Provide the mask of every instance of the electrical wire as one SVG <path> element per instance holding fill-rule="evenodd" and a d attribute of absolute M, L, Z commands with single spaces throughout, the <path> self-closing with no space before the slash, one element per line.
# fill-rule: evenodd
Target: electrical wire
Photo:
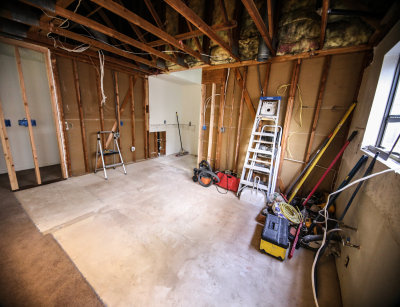
<path fill-rule="evenodd" d="M 103 105 L 105 105 L 107 97 L 106 96 L 104 90 L 104 67 L 105 57 L 102 51 L 103 50 L 98 50 L 99 57 L 100 75 L 100 85 L 102 98 L 101 103 Z"/>
<path fill-rule="evenodd" d="M 81 0 L 79 0 L 77 5 L 74 10 L 73 13 L 77 13 L 76 12 L 78 9 L 81 3 Z M 69 20 L 68 18 L 64 20 L 59 26 L 60 27 L 62 27 L 64 23 L 68 22 Z"/>
<path fill-rule="evenodd" d="M 327 205 L 321 210 L 323 214 L 325 225 L 324 231 L 323 240 L 320 247 L 316 253 L 312 266 L 311 274 L 312 288 L 315 306 L 319 307 L 318 301 L 316 293 L 315 282 L 314 277 L 315 267 L 321 250 L 325 244 L 326 240 L 326 235 L 331 232 L 338 231 L 343 231 L 338 228 L 327 231 L 328 215 Z M 379 172 L 363 177 L 328 195 L 327 204 L 328 204 L 331 196 L 339 193 L 358 183 L 379 175 L 390 172 L 396 172 L 396 173 L 400 172 L 400 168 L 398 169 L 387 169 L 383 171 Z"/>
<path fill-rule="evenodd" d="M 203 117 L 204 121 L 203 123 L 204 127 L 206 125 L 205 120 L 206 110 L 208 106 L 209 101 L 212 99 L 212 96 L 210 96 L 205 100 L 205 104 L 203 112 Z M 220 94 L 216 94 L 213 96 L 220 96 Z"/>
<path fill-rule="evenodd" d="M 299 209 L 287 203 L 283 202 L 281 202 L 280 204 L 279 202 L 279 207 L 282 213 L 285 217 L 287 219 L 292 223 L 296 225 L 302 223 L 303 219 L 303 217 Z"/>
<path fill-rule="evenodd" d="M 59 36 L 57 39 L 50 35 L 53 34 L 50 32 L 46 34 L 48 38 L 53 40 L 54 49 L 55 48 L 59 48 L 69 52 L 80 53 L 85 51 L 89 49 L 91 46 L 87 44 L 82 44 L 75 47 L 71 49 L 64 46 L 62 42 L 60 41 Z M 58 40 L 58 44 L 57 42 Z"/>
<path fill-rule="evenodd" d="M 301 128 L 302 126 L 302 117 L 303 101 L 302 97 L 301 90 L 300 86 L 297 84 L 298 93 L 300 105 L 299 106 L 299 122 L 298 124 Z M 282 84 L 277 88 L 276 92 L 278 96 L 284 96 L 287 90 L 287 88 L 292 84 Z"/>

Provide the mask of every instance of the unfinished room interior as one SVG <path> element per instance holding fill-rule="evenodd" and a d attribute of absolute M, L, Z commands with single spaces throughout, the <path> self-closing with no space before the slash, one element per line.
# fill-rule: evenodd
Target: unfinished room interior
<path fill-rule="evenodd" d="M 400 0 L 2 0 L 0 10 L 0 306 L 400 306 L 400 85 Z"/>

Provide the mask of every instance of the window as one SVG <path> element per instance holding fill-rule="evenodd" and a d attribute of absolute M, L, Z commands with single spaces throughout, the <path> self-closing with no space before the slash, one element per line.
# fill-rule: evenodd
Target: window
<path fill-rule="evenodd" d="M 367 125 L 362 144 L 363 149 L 372 154 L 379 152 L 379 156 L 380 160 L 390 167 L 394 167 L 395 163 L 400 163 L 400 41 L 394 47 L 385 54 L 381 67 L 376 67 L 381 69 Z"/>
<path fill-rule="evenodd" d="M 400 96 L 398 88 L 399 88 L 400 61 L 400 57 L 398 58 L 396 67 L 395 72 L 389 94 L 388 100 L 386 106 L 384 115 L 378 135 L 375 147 L 386 153 L 394 156 L 399 157 L 400 149 L 400 144 L 399 140 L 400 132 Z"/>

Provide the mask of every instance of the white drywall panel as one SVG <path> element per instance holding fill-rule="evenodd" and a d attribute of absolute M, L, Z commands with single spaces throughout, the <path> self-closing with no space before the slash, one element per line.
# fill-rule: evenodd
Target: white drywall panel
<path fill-rule="evenodd" d="M 193 154 L 197 154 L 198 126 L 199 112 L 201 97 L 201 85 L 191 81 L 191 79 L 185 80 L 181 77 L 176 77 L 176 73 L 169 75 L 154 76 L 149 77 L 149 97 L 150 119 L 150 132 L 159 131 L 166 131 L 166 155 L 180 152 L 180 143 L 176 117 L 176 112 L 178 112 L 182 139 L 183 148 Z M 196 74 L 199 74 L 201 79 L 201 70 L 195 70 Z M 195 75 L 192 71 L 191 75 Z M 191 76 L 192 80 L 195 77 Z"/>
<path fill-rule="evenodd" d="M 36 120 L 37 126 L 33 128 L 38 158 L 39 166 L 51 165 L 60 163 L 55 129 L 52 114 L 49 89 L 48 84 L 44 59 L 44 55 L 38 52 L 22 48 L 19 48 L 29 108 L 31 114 L 31 118 Z M 30 142 L 28 128 L 23 126 L 18 126 L 18 120 L 22 119 L 26 117 L 23 106 L 20 85 L 14 51 L 14 46 L 3 44 L 0 43 L 0 67 L 2 67 L 0 74 L 0 97 L 2 104 L 5 119 L 11 119 L 11 127 L 7 127 L 7 131 L 16 171 L 33 168 L 34 167 Z M 4 158 L 0 158 L 0 173 L 6 173 L 7 171 Z"/>

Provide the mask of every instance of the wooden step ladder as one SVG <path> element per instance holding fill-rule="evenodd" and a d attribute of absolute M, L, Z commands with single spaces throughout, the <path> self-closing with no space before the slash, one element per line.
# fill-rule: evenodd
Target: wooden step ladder
<path fill-rule="evenodd" d="M 124 171 L 125 176 L 127 174 L 125 166 L 120 149 L 118 144 L 119 132 L 109 131 L 98 131 L 97 134 L 97 146 L 96 153 L 95 168 L 94 173 L 95 173 L 99 170 L 103 169 L 105 179 L 108 179 L 106 169 L 109 168 L 114 168 L 114 169 L 118 166 L 122 166 Z M 103 150 L 101 142 L 101 134 L 112 134 L 114 142 L 113 149 L 105 149 Z M 105 162 L 105 156 L 110 156 L 112 155 L 113 157 L 113 163 L 108 165 Z M 99 156 L 101 156 L 102 166 L 102 168 L 98 168 L 97 165 L 97 161 L 98 163 Z M 121 161 L 117 163 L 115 160 L 115 155 L 117 155 L 118 153 L 120 160 Z"/>

